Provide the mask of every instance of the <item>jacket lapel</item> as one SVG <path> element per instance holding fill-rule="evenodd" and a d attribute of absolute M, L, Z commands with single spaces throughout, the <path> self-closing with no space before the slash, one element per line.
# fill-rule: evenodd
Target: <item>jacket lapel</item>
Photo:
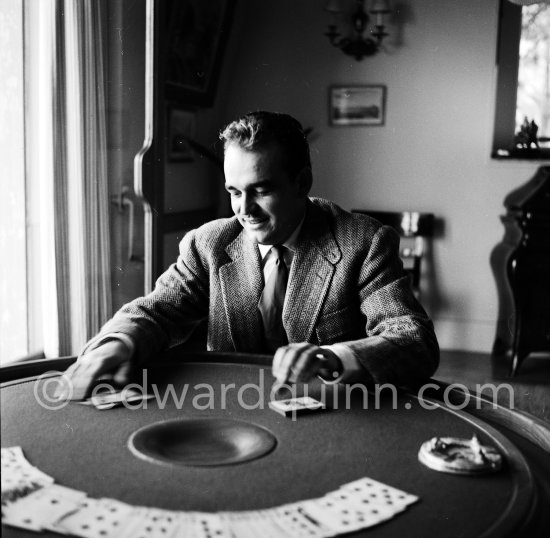
<path fill-rule="evenodd" d="M 308 207 L 305 221 L 296 245 L 296 250 L 291 270 L 283 314 L 283 323 L 290 342 L 299 342 L 310 341 L 311 336 L 329 288 L 335 269 L 335 264 L 340 260 L 342 255 L 328 224 L 327 219 L 322 210 L 310 202 Z"/>
<path fill-rule="evenodd" d="M 232 261 L 220 267 L 219 274 L 225 311 L 232 340 L 236 350 L 241 351 L 256 351 L 262 347 L 263 338 L 262 334 L 260 313 L 256 307 L 262 291 L 263 283 L 259 250 L 256 244 L 246 237 L 246 232 L 242 231 L 225 249 Z"/>

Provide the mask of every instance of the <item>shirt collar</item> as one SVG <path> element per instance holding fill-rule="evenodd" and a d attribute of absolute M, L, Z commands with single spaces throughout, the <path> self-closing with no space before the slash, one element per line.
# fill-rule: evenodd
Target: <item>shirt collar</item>
<path fill-rule="evenodd" d="M 297 239 L 303 225 L 305 218 L 305 214 L 299 223 L 287 240 L 282 245 L 294 252 Z M 259 249 L 262 259 L 264 259 L 271 249 L 273 245 L 258 244 Z"/>

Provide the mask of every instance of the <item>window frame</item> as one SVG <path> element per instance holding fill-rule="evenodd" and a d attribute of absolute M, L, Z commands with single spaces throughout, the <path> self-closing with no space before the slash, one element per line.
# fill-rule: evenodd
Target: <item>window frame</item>
<path fill-rule="evenodd" d="M 518 80 L 519 62 L 519 50 L 522 28 L 522 6 L 506 0 L 501 0 L 499 10 L 496 64 L 497 73 L 495 113 L 491 157 L 500 160 L 507 159 L 541 161 L 550 160 L 550 149 L 546 148 L 525 150 L 521 149 L 514 150 L 514 142 L 516 131 L 516 115 Z"/>

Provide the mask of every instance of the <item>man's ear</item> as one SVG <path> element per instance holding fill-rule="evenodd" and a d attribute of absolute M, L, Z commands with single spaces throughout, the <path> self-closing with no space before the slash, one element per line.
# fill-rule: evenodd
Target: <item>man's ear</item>
<path fill-rule="evenodd" d="M 303 196 L 307 196 L 311 190 L 313 178 L 312 177 L 312 171 L 310 167 L 306 166 L 301 170 L 296 177 L 296 181 L 299 190 L 299 194 Z"/>

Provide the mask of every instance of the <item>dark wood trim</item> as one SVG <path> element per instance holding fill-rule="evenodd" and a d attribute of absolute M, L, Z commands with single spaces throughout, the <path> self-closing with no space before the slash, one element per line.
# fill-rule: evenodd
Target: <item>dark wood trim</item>
<path fill-rule="evenodd" d="M 18 382 L 22 379 L 42 375 L 50 372 L 59 374 L 67 369 L 72 363 L 76 361 L 76 357 L 64 357 L 58 358 L 25 361 L 1 367 L 0 370 L 0 383 L 5 384 L 17 380 Z"/>
<path fill-rule="evenodd" d="M 498 519 L 480 535 L 480 538 L 490 538 L 514 536 L 518 536 L 517 532 L 533 517 L 533 507 L 538 501 L 537 485 L 535 481 L 529 464 L 521 451 L 500 431 L 481 419 L 462 410 L 450 408 L 441 398 L 439 394 L 432 392 L 433 397 L 427 396 L 428 390 L 420 396 L 413 394 L 409 394 L 420 401 L 434 405 L 447 412 L 455 415 L 464 421 L 479 429 L 490 438 L 502 455 L 507 464 L 506 468 L 512 479 L 513 485 L 513 491 L 506 507 Z"/>
<path fill-rule="evenodd" d="M 270 366 L 272 361 L 271 355 L 225 352 L 191 352 L 185 351 L 185 345 L 172 348 L 164 354 L 161 361 L 146 367 L 151 368 L 161 368 L 165 366 L 172 366 L 176 362 L 197 363 L 239 363 L 266 366 Z M 52 372 L 58 374 L 66 370 L 70 365 L 76 361 L 76 357 L 62 357 L 53 359 L 31 360 L 5 366 L 0 368 L 0 383 L 5 384 L 14 381 L 19 381 Z"/>
<path fill-rule="evenodd" d="M 440 387 L 436 392 L 427 393 L 441 401 L 446 390 L 446 400 L 453 405 L 464 409 L 473 415 L 489 422 L 505 427 L 550 453 L 550 425 L 534 416 L 521 410 L 507 408 L 474 391 L 469 390 L 466 392 L 450 384 L 435 380 L 430 381 Z"/>

